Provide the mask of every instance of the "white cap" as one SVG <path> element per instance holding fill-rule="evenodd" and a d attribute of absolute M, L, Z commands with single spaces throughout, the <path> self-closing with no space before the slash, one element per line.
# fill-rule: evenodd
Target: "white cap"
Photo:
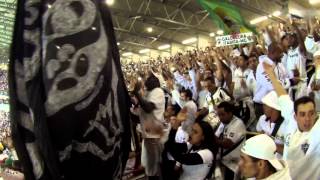
<path fill-rule="evenodd" d="M 313 57 L 318 56 L 320 56 L 320 50 L 317 50 L 313 55 Z"/>
<path fill-rule="evenodd" d="M 283 169 L 284 167 L 281 162 L 277 159 L 275 154 L 276 152 L 276 145 L 273 139 L 267 135 L 263 134 L 260 134 L 249 139 L 245 142 L 241 150 L 241 152 L 247 155 L 255 158 L 269 161 L 270 163 L 277 171 Z"/>
<path fill-rule="evenodd" d="M 278 104 L 278 97 L 275 91 L 272 91 L 270 92 L 261 99 L 262 103 L 270 107 L 279 111 L 281 110 L 279 105 Z"/>

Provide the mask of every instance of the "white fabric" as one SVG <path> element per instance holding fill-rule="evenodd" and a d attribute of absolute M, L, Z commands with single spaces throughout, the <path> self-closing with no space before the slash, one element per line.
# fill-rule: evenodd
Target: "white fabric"
<path fill-rule="evenodd" d="M 315 42 L 314 38 L 313 37 L 309 37 L 307 36 L 304 43 L 305 43 L 306 50 L 311 53 L 313 54 L 317 51 L 320 50 L 320 42 Z"/>
<path fill-rule="evenodd" d="M 185 88 L 191 90 L 193 94 L 193 99 L 196 100 L 198 96 L 197 92 L 196 79 L 196 74 L 194 69 L 190 69 L 192 70 L 189 70 L 189 75 L 191 79 L 191 81 L 189 81 L 182 76 L 178 71 L 174 72 L 174 76 L 177 84 L 179 84 Z"/>
<path fill-rule="evenodd" d="M 306 81 L 307 77 L 306 68 L 306 57 L 302 54 L 301 54 L 299 46 L 294 49 L 289 49 L 288 51 L 288 55 L 286 64 L 286 68 L 290 79 L 291 79 L 294 77 L 293 70 L 297 69 L 299 71 L 300 75 L 300 77 L 303 81 L 300 82 L 291 89 L 296 89 L 295 97 L 296 99 L 302 96 L 306 95 L 306 91 L 307 85 Z"/>
<path fill-rule="evenodd" d="M 180 143 L 184 143 L 188 142 L 189 136 L 189 134 L 185 131 L 183 130 L 181 126 L 180 126 L 177 131 L 176 134 L 175 138 L 175 142 Z"/>
<path fill-rule="evenodd" d="M 313 55 L 313 57 L 318 56 L 320 56 L 320 49 L 316 51 Z"/>
<path fill-rule="evenodd" d="M 254 94 L 256 90 L 256 86 L 257 82 L 255 76 L 254 71 L 251 70 L 246 80 L 246 84 L 249 90 L 251 96 L 253 97 Z"/>
<path fill-rule="evenodd" d="M 175 89 L 171 91 L 172 99 L 171 97 L 171 102 L 173 105 L 178 104 L 182 109 L 182 104 L 180 100 L 180 94 L 178 90 Z"/>
<path fill-rule="evenodd" d="M 246 128 L 242 120 L 235 116 L 233 116 L 233 118 L 230 123 L 225 125 L 226 124 L 221 123 L 215 133 L 215 134 L 218 138 L 223 132 L 223 138 L 229 139 L 234 143 L 236 143 L 243 138 L 246 133 Z"/>
<path fill-rule="evenodd" d="M 313 74 L 310 80 L 308 87 L 308 94 L 311 94 L 309 93 L 313 92 L 315 97 L 314 98 L 316 105 L 316 110 L 319 114 L 320 112 L 320 90 L 318 91 L 312 91 L 312 88 L 311 87 L 312 83 L 317 82 L 315 78 L 315 74 Z M 318 80 L 319 82 L 317 83 L 320 83 L 320 80 Z"/>
<path fill-rule="evenodd" d="M 185 104 L 183 108 L 186 108 L 187 110 L 187 116 L 186 120 L 182 122 L 181 126 L 183 130 L 190 134 L 192 129 L 192 125 L 193 125 L 195 120 L 197 109 L 197 107 L 195 103 L 191 100 L 189 101 Z"/>
<path fill-rule="evenodd" d="M 296 121 L 294 117 L 293 108 L 293 103 L 288 95 L 280 96 L 278 101 L 281 108 L 282 115 L 285 119 L 285 122 L 288 126 L 286 140 L 285 142 L 283 158 L 288 162 L 290 173 L 293 179 L 317 179 L 320 177 L 320 173 L 319 169 L 320 165 L 320 140 L 319 136 L 320 128 L 320 122 L 319 117 L 312 129 L 308 132 L 301 132 L 297 127 Z"/>
<path fill-rule="evenodd" d="M 275 126 L 275 123 L 270 122 L 270 120 L 267 120 L 266 116 L 264 115 L 260 116 L 260 117 L 256 126 L 256 130 L 259 132 L 261 132 L 270 136 L 271 136 Z M 279 145 L 283 145 L 285 140 L 286 130 L 286 126 L 282 123 L 279 128 L 274 138 L 274 142 Z M 282 155 L 280 153 L 276 153 L 276 157 L 279 159 L 282 159 Z"/>
<path fill-rule="evenodd" d="M 284 52 L 282 57 L 281 62 L 285 68 L 286 66 L 287 68 L 287 62 L 288 54 Z"/>
<path fill-rule="evenodd" d="M 152 112 L 153 113 L 146 113 L 141 107 L 133 109 L 131 109 L 131 112 L 136 115 L 140 117 L 139 118 L 141 122 L 141 131 L 144 137 L 149 138 L 160 138 L 160 135 L 152 132 L 147 133 L 145 129 L 144 124 L 146 121 L 152 121 L 154 126 L 162 126 L 165 121 L 164 119 L 165 105 L 165 95 L 162 89 L 160 88 L 156 88 L 151 91 L 146 93 L 145 99 L 146 101 L 154 103 L 156 107 Z"/>
<path fill-rule="evenodd" d="M 196 152 L 192 151 L 189 153 L 198 153 L 201 157 L 204 163 L 203 164 L 195 165 L 182 165 L 183 172 L 182 173 L 179 179 L 182 180 L 201 180 L 205 179 L 205 178 L 209 172 L 212 165 L 213 159 L 213 155 L 211 151 L 207 149 L 203 149 L 205 150 L 200 150 Z"/>
<path fill-rule="evenodd" d="M 214 108 L 220 103 L 224 101 L 230 101 L 231 99 L 231 98 L 222 88 L 218 87 L 216 91 L 215 91 L 213 95 L 211 95 L 210 91 L 207 95 L 205 105 L 204 103 L 204 107 L 208 109 L 209 111 L 209 113 L 214 112 L 215 112 L 215 110 Z"/>
<path fill-rule="evenodd" d="M 237 68 L 234 73 L 233 79 L 232 80 L 234 84 L 234 88 L 233 95 L 235 99 L 235 100 L 239 100 L 246 97 L 250 95 L 250 92 L 248 88 L 246 87 L 242 87 L 241 83 L 242 79 L 245 83 L 246 81 L 246 80 L 252 70 L 248 69 L 247 69 L 243 71 L 242 72 L 241 68 Z"/>
<path fill-rule="evenodd" d="M 272 133 L 275 126 L 275 123 L 273 123 L 268 120 L 267 119 L 265 115 L 261 115 L 259 119 L 257 124 L 256 129 L 258 132 L 262 132 L 270 136 L 271 136 Z M 284 144 L 285 139 L 286 129 L 285 125 L 282 123 L 275 136 L 275 138 L 274 140 L 276 144 Z"/>
<path fill-rule="evenodd" d="M 199 92 L 198 101 L 198 108 L 201 109 L 203 108 L 206 101 L 206 98 L 209 92 L 208 90 L 202 90 Z"/>
<path fill-rule="evenodd" d="M 156 88 L 151 91 L 152 92 L 147 92 L 146 96 L 146 100 L 153 103 L 156 107 L 152 112 L 152 113 L 156 118 L 158 120 L 164 122 L 164 117 L 163 115 L 165 111 L 165 96 L 163 90 L 160 88 Z"/>
<path fill-rule="evenodd" d="M 278 97 L 275 91 L 271 91 L 265 95 L 262 99 L 262 101 L 261 99 L 262 103 L 276 110 L 280 110 L 280 108 L 277 102 L 278 98 Z"/>
<path fill-rule="evenodd" d="M 244 124 L 240 119 L 235 116 L 234 116 L 230 123 L 226 125 L 225 126 L 222 122 L 219 126 L 215 133 L 215 134 L 218 138 L 222 133 L 224 139 L 230 139 L 233 143 L 237 143 L 242 139 L 243 139 L 246 133 L 246 128 Z M 240 159 L 240 151 L 242 146 L 241 144 L 231 152 L 222 158 L 222 163 L 234 172 L 236 172 L 236 171 L 238 167 L 238 163 Z M 224 150 L 224 152 L 226 151 L 228 150 Z"/>
<path fill-rule="evenodd" d="M 246 140 L 242 148 L 241 147 L 241 152 L 247 155 L 255 158 L 269 161 L 276 170 L 280 170 L 284 168 L 284 167 L 279 161 L 276 157 L 274 152 L 276 151 L 276 145 L 273 140 L 272 138 L 265 134 L 261 134 L 250 138 Z"/>
<path fill-rule="evenodd" d="M 270 81 L 264 73 L 263 62 L 269 63 L 267 64 L 273 65 L 275 66 L 274 70 L 276 76 L 281 83 L 285 88 L 288 88 L 290 85 L 288 75 L 285 68 L 282 63 L 278 63 L 275 65 L 275 64 L 268 56 L 264 55 L 259 57 L 259 63 L 257 69 L 256 76 L 257 84 L 256 89 L 253 100 L 255 101 L 253 102 L 261 103 L 261 99 L 269 92 L 274 89 L 273 86 Z"/>

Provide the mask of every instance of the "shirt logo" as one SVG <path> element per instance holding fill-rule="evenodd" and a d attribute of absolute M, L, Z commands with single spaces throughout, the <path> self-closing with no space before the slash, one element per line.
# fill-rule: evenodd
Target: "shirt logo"
<path fill-rule="evenodd" d="M 307 151 L 308 151 L 309 145 L 308 143 L 307 143 L 305 143 L 301 145 L 301 149 L 304 153 L 305 155 Z"/>

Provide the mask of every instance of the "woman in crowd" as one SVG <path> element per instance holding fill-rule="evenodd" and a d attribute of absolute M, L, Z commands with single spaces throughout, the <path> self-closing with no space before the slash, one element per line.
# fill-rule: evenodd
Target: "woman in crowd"
<path fill-rule="evenodd" d="M 214 132 L 211 126 L 207 122 L 199 121 L 195 122 L 192 127 L 192 131 L 188 143 L 175 143 L 175 135 L 180 124 L 179 120 L 175 120 L 171 122 L 172 126 L 172 129 L 169 135 L 169 139 L 167 145 L 168 150 L 177 162 L 176 165 L 175 170 L 182 170 L 179 179 L 182 180 L 202 180 L 209 176 L 211 173 L 210 171 L 213 164 L 214 157 L 213 148 L 213 142 Z"/>

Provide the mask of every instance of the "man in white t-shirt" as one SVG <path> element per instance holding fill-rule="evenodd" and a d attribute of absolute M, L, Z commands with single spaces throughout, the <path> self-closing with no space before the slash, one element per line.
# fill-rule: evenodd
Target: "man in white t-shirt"
<path fill-rule="evenodd" d="M 248 67 L 248 57 L 245 55 L 239 55 L 238 58 L 237 63 L 238 61 L 238 67 L 235 69 L 232 80 L 234 85 L 233 92 L 233 96 L 235 99 L 235 101 L 240 101 L 249 96 L 250 96 L 250 92 L 248 88 L 245 83 L 247 78 L 249 75 L 251 71 Z"/>
<path fill-rule="evenodd" d="M 241 144 L 244 139 L 246 132 L 246 128 L 244 124 L 240 119 L 233 115 L 233 111 L 234 107 L 231 103 L 227 102 L 223 102 L 218 105 L 217 109 L 217 113 L 219 118 L 221 122 L 217 129 L 215 133 L 215 144 L 220 148 L 219 153 L 222 163 L 225 167 L 225 179 L 233 178 L 235 172 L 237 168 L 240 155 L 240 150 Z"/>
<path fill-rule="evenodd" d="M 306 52 L 305 47 L 303 41 L 299 44 L 299 41 L 298 34 L 293 33 L 295 34 L 290 34 L 289 41 L 289 47 L 286 62 L 286 68 L 290 79 L 299 78 L 301 82 L 296 82 L 295 81 L 294 86 L 290 87 L 290 92 L 292 98 L 293 96 L 293 99 L 296 99 L 304 95 L 306 95 L 307 82 L 306 63 Z M 293 81 L 292 84 L 293 86 Z"/>
<path fill-rule="evenodd" d="M 249 56 L 248 62 L 248 66 L 251 71 L 250 72 L 246 80 L 246 86 L 248 87 L 251 98 L 252 96 L 252 99 L 256 90 L 256 72 L 258 64 L 258 61 L 256 57 L 255 56 L 251 56 L 250 58 Z"/>
<path fill-rule="evenodd" d="M 215 79 L 212 77 L 208 77 L 204 82 L 205 84 L 208 88 L 209 92 L 206 97 L 206 100 L 204 104 L 202 109 L 197 113 L 197 118 L 201 117 L 202 118 L 210 124 L 211 124 L 213 128 L 215 128 L 219 121 L 219 118 L 217 116 L 216 110 L 215 110 L 217 106 L 218 105 L 222 102 L 227 101 L 231 101 L 231 97 L 227 92 L 226 90 L 220 87 L 217 87 L 215 83 Z"/>
<path fill-rule="evenodd" d="M 160 81 L 156 76 L 151 73 L 145 82 L 146 92 L 145 94 L 141 93 L 142 90 L 136 89 L 133 91 L 134 97 L 131 98 L 136 107 L 131 109 L 132 113 L 139 116 L 141 123 L 141 131 L 143 139 L 142 145 L 141 160 L 141 164 L 144 166 L 146 175 L 150 178 L 156 179 L 160 178 L 161 172 L 160 173 L 161 158 L 164 142 L 163 142 L 165 131 L 164 121 L 165 103 L 165 96 L 164 92 L 160 87 Z"/>
<path fill-rule="evenodd" d="M 256 113 L 257 117 L 259 117 L 263 114 L 262 105 L 261 99 L 269 92 L 274 89 L 270 81 L 266 76 L 264 72 L 263 65 L 264 62 L 268 64 L 273 65 L 274 69 L 273 69 L 275 74 L 276 74 L 277 79 L 287 88 L 291 87 L 290 86 L 290 81 L 288 77 L 288 75 L 285 68 L 282 63 L 280 63 L 282 55 L 282 51 L 280 45 L 276 43 L 271 43 L 268 48 L 268 55 L 264 55 L 259 57 L 259 64 L 257 68 L 256 77 L 257 82 L 256 89 L 255 93 L 254 94 L 253 100 L 255 103 Z"/>
<path fill-rule="evenodd" d="M 285 143 L 283 157 L 288 163 L 290 171 L 291 177 L 294 179 L 318 179 L 320 176 L 319 165 L 320 167 L 320 140 L 319 136 L 320 130 L 320 122 L 319 117 L 317 117 L 315 104 L 314 100 L 309 97 L 305 96 L 298 99 L 293 103 L 286 91 L 279 82 L 276 77 L 273 71 L 273 67 L 264 63 L 264 68 L 266 73 L 271 81 L 278 96 L 278 103 L 280 107 L 282 115 L 287 128 L 286 131 Z"/>
<path fill-rule="evenodd" d="M 208 113 L 215 112 L 215 107 L 220 103 L 224 101 L 231 101 L 231 97 L 226 90 L 220 87 L 217 87 L 215 83 L 215 79 L 212 77 L 210 77 L 206 79 L 204 83 L 208 88 L 209 92 L 206 97 L 206 100 L 203 107 L 202 111 L 208 110 L 206 111 L 210 112 Z"/>
<path fill-rule="evenodd" d="M 188 89 L 186 90 L 182 90 L 180 93 L 180 100 L 183 105 L 183 106 L 180 113 L 184 113 L 185 115 L 184 114 L 185 119 L 182 121 L 181 125 L 178 129 L 176 136 L 176 142 L 182 143 L 187 142 L 190 134 L 191 134 L 192 126 L 194 123 L 196 115 L 197 109 L 197 107 L 195 103 L 192 99 L 192 92 Z"/>

